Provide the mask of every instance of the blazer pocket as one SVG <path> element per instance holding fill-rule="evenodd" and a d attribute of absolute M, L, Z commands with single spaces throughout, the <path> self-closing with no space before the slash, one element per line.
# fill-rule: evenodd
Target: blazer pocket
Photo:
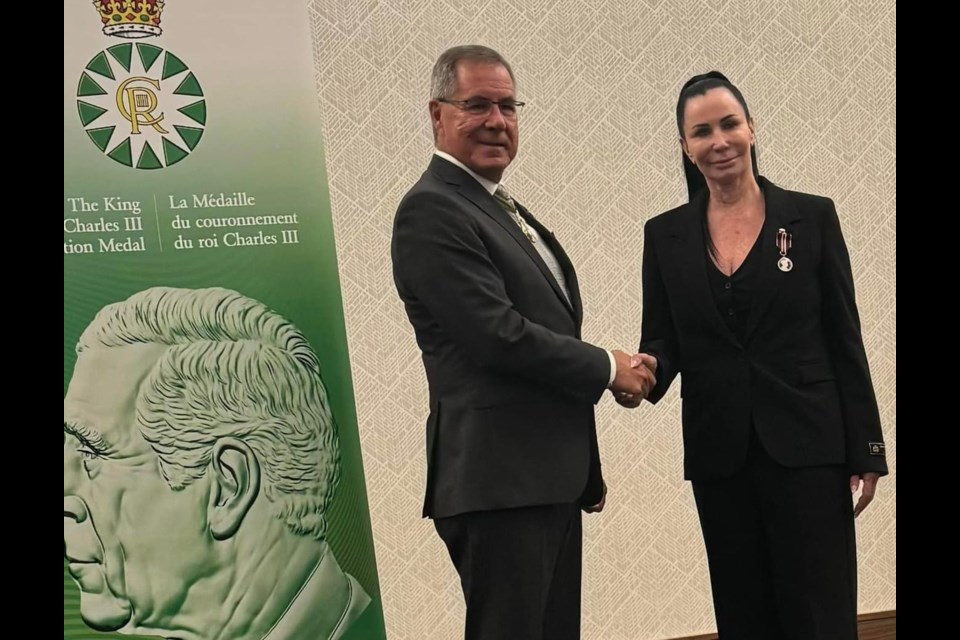
<path fill-rule="evenodd" d="M 812 362 L 798 364 L 799 378 L 799 382 L 803 385 L 832 380 L 836 378 L 835 372 L 832 363 L 828 360 L 821 360 Z"/>

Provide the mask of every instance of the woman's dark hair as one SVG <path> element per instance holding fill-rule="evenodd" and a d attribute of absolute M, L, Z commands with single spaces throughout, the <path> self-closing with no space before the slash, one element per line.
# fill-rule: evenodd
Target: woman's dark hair
<path fill-rule="evenodd" d="M 743 108 L 748 122 L 751 118 L 749 108 L 740 90 L 734 85 L 721 73 L 717 71 L 711 71 L 706 73 L 693 76 L 682 87 L 679 96 L 676 109 L 677 124 L 681 140 L 684 136 L 684 114 L 686 103 L 691 97 L 705 95 L 710 89 L 725 88 L 731 93 Z M 692 199 L 695 194 L 706 187 L 706 182 L 702 173 L 690 160 L 685 153 L 682 153 L 683 168 L 688 190 L 688 199 Z M 751 159 L 754 175 L 759 177 L 756 147 L 751 146 Z"/>

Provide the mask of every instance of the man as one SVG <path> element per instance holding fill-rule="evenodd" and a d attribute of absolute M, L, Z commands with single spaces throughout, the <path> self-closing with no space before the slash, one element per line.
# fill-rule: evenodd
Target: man
<path fill-rule="evenodd" d="M 519 109 L 511 67 L 497 52 L 482 46 L 460 46 L 442 53 L 433 70 L 429 107 L 437 152 L 424 175 L 400 203 L 395 222 L 392 251 L 395 282 L 423 354 L 430 395 L 430 413 L 427 424 L 427 484 L 423 515 L 432 518 L 460 576 L 467 607 L 466 639 L 562 640 L 580 638 L 581 510 L 599 511 L 604 505 L 605 487 L 601 476 L 593 407 L 606 389 L 640 398 L 655 381 L 643 365 L 633 369 L 627 353 L 606 351 L 581 341 L 582 306 L 575 270 L 555 237 L 526 210 L 506 194 L 499 180 L 517 152 Z"/>
<path fill-rule="evenodd" d="M 341 570 L 326 541 L 327 513 L 339 480 L 339 444 L 317 358 L 301 332 L 257 301 L 223 289 L 191 290 L 154 288 L 104 308 L 79 338 L 78 357 L 64 403 L 64 551 L 69 571 L 80 588 L 81 616 L 95 630 L 180 638 L 248 640 L 339 639 L 371 601 L 357 581 Z"/>

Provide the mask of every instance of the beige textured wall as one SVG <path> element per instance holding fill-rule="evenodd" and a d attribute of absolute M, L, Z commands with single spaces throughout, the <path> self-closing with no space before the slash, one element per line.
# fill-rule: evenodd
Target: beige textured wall
<path fill-rule="evenodd" d="M 520 96 L 531 104 L 521 118 L 521 151 L 504 182 L 560 238 L 578 268 L 585 300 L 585 338 L 604 347 L 635 348 L 639 334 L 642 225 L 647 218 L 680 203 L 684 198 L 673 114 L 678 87 L 691 74 L 715 68 L 725 72 L 745 93 L 757 122 L 761 171 L 782 186 L 829 195 L 836 200 L 853 261 L 865 338 L 883 415 L 890 463 L 896 465 L 896 12 L 894 0 L 712 0 L 701 2 L 682 0 L 318 0 L 309 4 L 314 30 L 319 101 L 324 121 L 328 169 L 365 465 L 389 636 L 393 640 L 448 640 L 461 635 L 463 605 L 456 576 L 430 522 L 419 519 L 424 477 L 425 382 L 414 338 L 392 285 L 389 250 L 392 216 L 401 196 L 423 171 L 432 149 L 426 106 L 429 69 L 438 54 L 448 46 L 470 42 L 489 44 L 511 60 L 518 75 Z M 663 402 L 627 413 L 606 397 L 598 408 L 601 450 L 611 494 L 606 512 L 585 521 L 584 639 L 657 639 L 710 631 L 713 623 L 707 570 L 691 492 L 682 479 L 677 385 Z M 896 607 L 896 473 L 881 482 L 879 499 L 859 521 L 861 612 Z"/>

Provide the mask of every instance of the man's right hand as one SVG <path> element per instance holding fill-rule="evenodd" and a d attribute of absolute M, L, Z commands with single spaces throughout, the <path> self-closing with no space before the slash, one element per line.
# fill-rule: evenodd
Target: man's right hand
<path fill-rule="evenodd" d="M 630 408 L 637 406 L 642 399 L 646 397 L 656 384 L 654 373 L 644 360 L 644 356 L 652 361 L 652 367 L 656 369 L 656 359 L 643 353 L 631 356 L 620 350 L 614 350 L 613 353 L 616 364 L 616 372 L 614 380 L 611 386 L 611 390 L 619 403 Z"/>

